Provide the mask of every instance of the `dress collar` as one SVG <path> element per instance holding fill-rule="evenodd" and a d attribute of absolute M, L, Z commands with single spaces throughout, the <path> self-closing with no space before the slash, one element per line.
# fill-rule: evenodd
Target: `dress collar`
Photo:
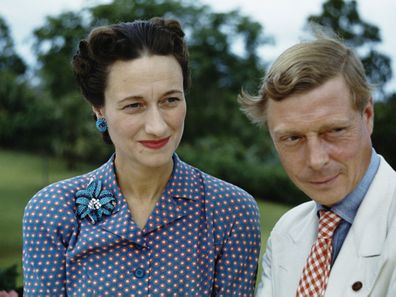
<path fill-rule="evenodd" d="M 117 182 L 114 160 L 116 155 L 114 153 L 109 160 L 99 168 L 90 173 L 87 177 L 96 179 L 101 181 L 103 190 L 111 191 L 116 199 L 117 204 L 112 214 L 97 224 L 100 228 L 141 245 L 143 244 L 143 235 L 147 234 L 187 215 L 192 211 L 195 211 L 191 204 L 200 199 L 203 188 L 200 171 L 180 160 L 176 153 L 172 156 L 174 164 L 171 176 L 164 190 L 154 208 L 144 228 L 140 229 L 133 221 L 128 205 Z"/>
<path fill-rule="evenodd" d="M 192 199 L 193 200 L 199 199 L 200 195 L 200 190 L 198 185 L 200 182 L 200 171 L 180 160 L 180 159 L 175 152 L 172 157 L 174 165 L 171 176 L 167 183 L 165 190 L 167 194 L 176 198 Z M 101 180 L 103 185 L 103 189 L 111 191 L 115 194 L 116 197 L 122 196 L 121 190 L 119 187 L 116 176 L 115 163 L 115 154 L 113 154 L 108 161 L 99 168 L 92 172 L 92 177 Z"/>

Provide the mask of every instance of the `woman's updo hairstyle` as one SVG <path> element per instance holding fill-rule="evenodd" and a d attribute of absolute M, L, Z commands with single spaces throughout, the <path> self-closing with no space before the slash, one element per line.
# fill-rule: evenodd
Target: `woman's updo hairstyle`
<path fill-rule="evenodd" d="M 73 57 L 72 62 L 73 70 L 82 93 L 92 106 L 97 107 L 103 107 L 105 100 L 104 95 L 110 66 L 117 60 L 124 60 L 124 61 L 136 59 L 144 55 L 173 55 L 180 65 L 182 70 L 183 80 L 183 88 L 186 93 L 189 89 L 191 84 L 188 59 L 188 51 L 184 39 L 185 35 L 180 24 L 177 20 L 156 17 L 149 20 L 139 20 L 132 22 L 122 23 L 99 27 L 95 28 L 91 31 L 86 39 L 80 41 L 77 52 Z M 112 143 L 107 132 L 103 134 L 105 142 Z"/>

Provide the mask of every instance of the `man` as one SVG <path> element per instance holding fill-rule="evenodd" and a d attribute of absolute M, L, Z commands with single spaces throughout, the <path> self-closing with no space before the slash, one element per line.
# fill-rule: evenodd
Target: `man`
<path fill-rule="evenodd" d="M 298 44 L 286 50 L 274 63 L 265 77 L 257 98 L 243 92 L 239 98 L 242 109 L 254 123 L 265 125 L 269 131 L 282 165 L 295 185 L 313 200 L 293 208 L 280 219 L 271 233 L 263 260 L 263 273 L 257 296 L 262 297 L 320 296 L 333 297 L 356 296 L 387 297 L 396 296 L 396 173 L 381 156 L 373 150 L 371 140 L 374 113 L 371 95 L 362 64 L 353 52 L 338 41 L 327 37 L 320 37 L 315 40 Z"/>

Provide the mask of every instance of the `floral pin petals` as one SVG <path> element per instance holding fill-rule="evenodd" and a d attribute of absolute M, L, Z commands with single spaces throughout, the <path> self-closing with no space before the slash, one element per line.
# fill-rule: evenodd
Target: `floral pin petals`
<path fill-rule="evenodd" d="M 85 190 L 80 190 L 76 192 L 75 196 L 76 198 L 77 214 L 81 220 L 88 216 L 92 224 L 94 224 L 102 220 L 104 215 L 108 216 L 112 213 L 115 208 L 116 204 L 116 200 L 111 192 L 106 190 L 101 189 L 102 185 L 101 181 L 91 180 L 89 184 Z"/>

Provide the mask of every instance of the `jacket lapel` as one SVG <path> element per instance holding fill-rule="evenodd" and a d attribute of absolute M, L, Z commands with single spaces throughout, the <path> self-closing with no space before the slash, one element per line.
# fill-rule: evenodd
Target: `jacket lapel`
<path fill-rule="evenodd" d="M 384 255 L 388 241 L 391 216 L 390 212 L 394 213 L 395 204 L 394 200 L 395 184 L 395 174 L 392 168 L 381 158 L 380 167 L 360 207 L 339 254 L 332 268 L 325 296 L 330 297 L 368 296 L 374 293 L 373 288 L 375 288 L 375 296 L 382 297 L 381 293 L 387 289 L 377 290 L 377 284 L 387 259 Z M 289 215 L 286 225 L 287 233 L 273 231 L 271 235 L 272 267 L 272 277 L 275 281 L 273 296 L 295 296 L 296 289 L 304 266 L 312 245 L 315 240 L 318 226 L 318 219 L 314 202 L 309 202 L 296 207 L 306 209 L 297 209 Z M 362 289 L 353 292 L 352 285 L 358 282 L 362 282 Z"/>
<path fill-rule="evenodd" d="M 272 251 L 275 259 L 279 262 L 276 264 L 279 268 L 273 271 L 280 274 L 272 276 L 276 279 L 283 280 L 282 282 L 277 282 L 277 284 L 275 296 L 295 296 L 297 286 L 311 248 L 316 238 L 316 231 L 318 227 L 318 218 L 316 214 L 316 208 L 314 202 L 309 202 L 301 206 L 308 207 L 308 212 L 303 212 L 302 216 L 306 218 L 296 218 L 295 223 L 289 229 L 288 234 L 282 234 L 272 233 Z"/>
<path fill-rule="evenodd" d="M 380 167 L 359 209 L 349 232 L 336 261 L 333 266 L 326 291 L 326 297 L 339 297 L 342 291 L 342 296 L 367 296 L 371 291 L 376 281 L 384 263 L 384 259 L 381 256 L 384 250 L 388 229 L 388 212 L 391 207 L 394 188 L 388 181 L 389 176 L 393 171 L 382 158 Z M 356 292 L 352 290 L 352 285 L 357 282 L 362 282 L 362 288 Z"/>
<path fill-rule="evenodd" d="M 117 204 L 114 210 L 110 216 L 106 216 L 103 220 L 97 223 L 98 227 L 125 240 L 129 241 L 140 246 L 145 246 L 145 241 L 142 232 L 135 222 L 133 222 L 128 206 L 124 197 L 122 194 L 117 182 L 116 177 L 114 163 L 115 154 L 109 160 L 109 161 L 99 168 L 93 173 L 94 178 L 102 180 L 103 189 L 111 192 L 114 196 L 116 198 Z"/>
<path fill-rule="evenodd" d="M 172 223 L 195 211 L 199 204 L 195 203 L 201 198 L 200 189 L 202 186 L 202 180 L 200 174 L 193 170 L 193 168 L 180 160 L 175 153 L 173 157 L 174 164 L 174 168 L 170 179 L 159 201 L 158 201 L 143 230 L 144 233 L 147 234 Z"/>
<path fill-rule="evenodd" d="M 119 200 L 120 208 L 115 211 L 112 215 L 102 222 L 98 224 L 99 227 L 106 231 L 116 235 L 123 239 L 131 242 L 142 247 L 146 246 L 142 231 L 132 219 L 129 209 L 127 205 L 124 200 Z"/>
<path fill-rule="evenodd" d="M 156 206 L 149 218 L 143 230 L 144 234 L 150 233 L 156 230 L 171 224 L 175 221 L 180 219 L 189 213 L 189 209 L 192 210 L 188 206 L 188 201 L 178 203 L 177 199 L 171 196 L 163 195 L 159 201 L 158 201 Z"/>

